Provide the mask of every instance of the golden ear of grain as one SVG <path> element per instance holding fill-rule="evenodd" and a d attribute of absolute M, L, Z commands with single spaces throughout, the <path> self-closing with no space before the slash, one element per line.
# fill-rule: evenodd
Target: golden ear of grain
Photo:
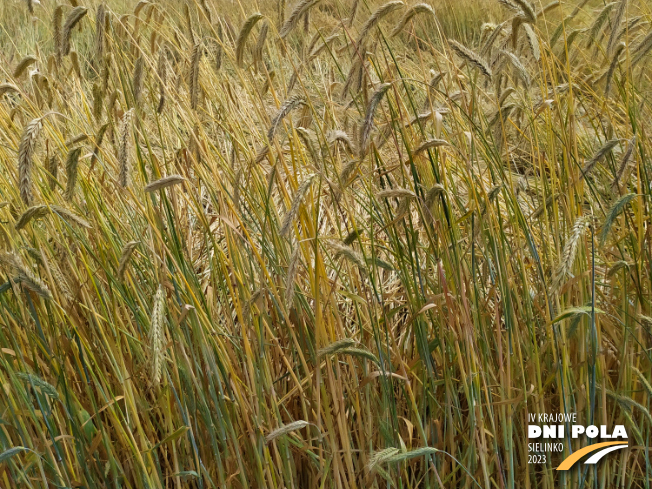
<path fill-rule="evenodd" d="M 612 184 L 612 187 L 616 189 L 619 187 L 620 181 L 623 175 L 636 146 L 637 138 L 636 134 L 629 142 L 626 150 L 622 157 L 621 161 Z"/>
<path fill-rule="evenodd" d="M 440 184 L 436 184 L 431 187 L 426 194 L 425 199 L 425 204 L 426 208 L 431 209 L 433 204 L 434 204 L 437 197 L 441 195 L 445 194 L 445 188 Z"/>
<path fill-rule="evenodd" d="M 45 205 L 37 205 L 29 208 L 23 213 L 17 221 L 15 225 L 15 230 L 20 230 L 24 228 L 32 219 L 37 219 L 43 217 L 49 213 L 49 208 Z"/>
<path fill-rule="evenodd" d="M 19 283 L 25 287 L 43 298 L 51 300 L 52 299 L 52 295 L 48 287 L 29 270 L 22 262 L 19 257 L 12 253 L 2 252 L 0 255 L 0 265 L 3 265 L 9 272 L 13 274 L 13 280 Z"/>
<path fill-rule="evenodd" d="M 391 83 L 382 83 L 376 90 L 372 96 L 368 105 L 362 128 L 359 147 L 360 154 L 366 153 L 367 144 L 373 127 L 373 121 L 375 112 L 383 97 L 391 86 Z"/>
<path fill-rule="evenodd" d="M 386 3 L 373 12 L 371 16 L 367 20 L 363 26 L 357 41 L 358 46 L 361 46 L 366 38 L 374 27 L 376 27 L 383 18 L 391 13 L 404 6 L 404 2 L 398 0 L 394 0 Z"/>
<path fill-rule="evenodd" d="M 553 0 L 542 8 L 538 13 L 537 11 L 537 17 L 540 17 L 548 13 L 557 8 L 561 7 L 561 1 L 559 0 Z"/>
<path fill-rule="evenodd" d="M 589 30 L 587 48 L 591 46 L 597 39 L 599 36 L 601 39 L 602 35 L 603 27 L 616 3 L 617 2 L 611 2 L 604 6 L 599 14 L 596 18 Z"/>
<path fill-rule="evenodd" d="M 366 273 L 367 266 L 362 255 L 351 247 L 347 246 L 340 242 L 335 241 L 328 243 L 335 253 L 334 258 L 342 257 L 356 265 L 362 273 Z"/>
<path fill-rule="evenodd" d="M 199 71 L 201 58 L 203 50 L 202 44 L 201 42 L 194 45 L 191 55 L 191 62 L 188 82 L 189 84 L 190 104 L 192 110 L 196 110 L 198 105 L 199 97 Z"/>
<path fill-rule="evenodd" d="M 299 210 L 299 208 L 314 179 L 318 175 L 314 174 L 311 174 L 301 183 L 297 189 L 294 199 L 289 210 L 285 216 L 281 227 L 279 233 L 282 236 L 287 236 L 291 228 L 293 222 Z"/>
<path fill-rule="evenodd" d="M 613 78 L 614 73 L 619 63 L 620 56 L 626 47 L 625 43 L 621 42 L 614 50 L 612 60 L 608 69 L 605 75 L 606 80 L 604 96 L 608 98 L 611 89 Z"/>
<path fill-rule="evenodd" d="M 253 28 L 263 17 L 262 13 L 255 13 L 247 18 L 240 31 L 236 43 L 236 61 L 238 66 L 242 67 L 243 63 L 245 45 L 248 38 Z"/>
<path fill-rule="evenodd" d="M 54 42 L 56 59 L 60 62 L 63 55 L 62 25 L 63 15 L 63 6 L 58 4 L 54 11 L 53 18 L 53 38 Z"/>
<path fill-rule="evenodd" d="M 93 116 L 98 123 L 102 118 L 104 106 L 103 107 L 104 99 L 104 94 L 99 83 L 95 82 L 92 87 L 93 101 Z"/>
<path fill-rule="evenodd" d="M 131 109 L 123 115 L 121 123 L 121 128 L 119 146 L 118 163 L 119 161 L 119 183 L 121 187 L 126 188 L 129 184 L 130 169 L 129 160 L 130 134 L 131 124 L 133 117 L 133 109 Z"/>
<path fill-rule="evenodd" d="M 140 101 L 142 93 L 143 86 L 144 70 L 144 60 L 142 55 L 137 58 L 134 65 L 133 80 L 133 87 L 134 105 L 138 108 L 140 105 Z"/>
<path fill-rule="evenodd" d="M 14 79 L 20 78 L 23 73 L 27 70 L 27 68 L 37 61 L 36 57 L 32 55 L 27 55 L 20 61 L 14 70 L 13 75 Z"/>
<path fill-rule="evenodd" d="M 15 85 L 10 83 L 4 83 L 0 84 L 0 97 L 1 97 L 6 94 L 12 92 L 19 93 L 20 89 Z"/>
<path fill-rule="evenodd" d="M 19 187 L 21 198 L 26 205 L 30 205 L 33 197 L 32 192 L 32 176 L 31 176 L 33 160 L 33 155 L 42 126 L 42 117 L 34 119 L 28 123 L 23 133 L 19 147 L 18 153 Z"/>
<path fill-rule="evenodd" d="M 199 0 L 200 4 L 200 5 L 209 24 L 212 24 L 212 12 L 208 5 L 206 0 Z"/>
<path fill-rule="evenodd" d="M 623 269 L 628 269 L 630 265 L 625 261 L 624 260 L 620 260 L 620 261 L 615 262 L 608 270 L 606 274 L 607 278 L 612 276 L 619 271 Z"/>
<path fill-rule="evenodd" d="M 79 80 L 82 80 L 81 68 L 79 62 L 79 57 L 77 52 L 73 50 L 69 51 L 69 55 L 72 67 L 74 72 L 77 76 Z"/>
<path fill-rule="evenodd" d="M 281 426 L 267 435 L 264 442 L 268 443 L 277 438 L 284 435 L 289 433 L 303 428 L 312 424 L 305 421 L 300 420 Z"/>
<path fill-rule="evenodd" d="M 130 241 L 123 247 L 121 255 L 118 266 L 117 275 L 120 280 L 122 280 L 128 263 L 131 256 L 133 252 L 140 242 L 141 241 Z"/>
<path fill-rule="evenodd" d="M 590 174 L 598 162 L 599 162 L 607 156 L 620 141 L 617 138 L 612 140 L 608 140 L 594 155 L 591 159 L 587 162 L 582 170 L 582 174 L 579 178 L 584 178 Z"/>
<path fill-rule="evenodd" d="M 309 61 L 317 57 L 322 52 L 326 49 L 330 49 L 330 46 L 341 37 L 341 33 L 335 33 L 325 39 L 321 45 L 316 47 L 315 49 L 311 51 L 307 61 Z"/>
<path fill-rule="evenodd" d="M 285 117 L 293 110 L 301 106 L 305 105 L 306 101 L 305 97 L 302 95 L 294 95 L 286 100 L 272 120 L 272 122 L 267 135 L 268 141 L 272 141 L 280 124 Z"/>
<path fill-rule="evenodd" d="M 521 16 L 522 16 L 525 22 L 531 23 L 535 23 L 537 18 L 534 8 L 531 3 L 527 0 L 512 0 L 515 5 L 519 8 L 521 12 Z"/>
<path fill-rule="evenodd" d="M 103 62 L 104 56 L 105 46 L 106 8 L 105 3 L 101 3 L 97 9 L 95 23 L 95 57 L 98 67 Z"/>
<path fill-rule="evenodd" d="M 449 144 L 446 140 L 433 138 L 426 141 L 421 144 L 413 151 L 413 156 L 418 154 L 429 149 L 444 146 L 448 146 Z"/>
<path fill-rule="evenodd" d="M 333 130 L 327 134 L 327 139 L 330 146 L 334 146 L 337 143 L 342 143 L 346 149 L 349 154 L 356 154 L 356 151 L 353 142 L 349 136 L 345 131 L 339 130 Z"/>
<path fill-rule="evenodd" d="M 95 144 L 93 152 L 91 158 L 91 168 L 97 158 L 106 132 L 109 126 L 109 123 L 105 123 L 105 124 L 101 126 L 95 138 Z"/>
<path fill-rule="evenodd" d="M 350 182 L 351 177 L 357 168 L 360 162 L 359 160 L 352 160 L 347 163 L 343 168 L 339 176 L 340 187 L 336 195 L 336 200 L 338 200 L 344 190 Z"/>
<path fill-rule="evenodd" d="M 466 61 L 473 66 L 477 68 L 488 78 L 492 78 L 492 71 L 487 62 L 476 53 L 469 49 L 465 46 L 455 40 L 449 39 L 449 43 L 458 56 Z"/>
<path fill-rule="evenodd" d="M 620 24 L 621 24 L 627 8 L 627 0 L 620 0 L 618 7 L 610 24 L 611 31 L 609 39 L 607 45 L 607 54 L 613 55 L 614 49 L 615 48 L 618 36 Z"/>
<path fill-rule="evenodd" d="M 254 64 L 259 65 L 263 60 L 263 51 L 267 36 L 269 28 L 268 22 L 264 22 L 261 27 L 257 41 L 253 52 Z"/>
<path fill-rule="evenodd" d="M 69 54 L 71 45 L 70 45 L 72 30 L 81 20 L 87 13 L 87 8 L 80 6 L 73 9 L 68 15 L 63 26 L 62 39 L 62 48 L 61 53 L 64 57 Z"/>
<path fill-rule="evenodd" d="M 47 163 L 48 181 L 49 188 L 53 191 L 57 183 L 57 178 L 59 162 L 59 157 L 55 154 L 49 158 Z"/>
<path fill-rule="evenodd" d="M 532 54 L 536 61 L 540 61 L 541 59 L 540 43 L 539 42 L 538 37 L 534 30 L 530 24 L 525 24 L 524 28 Z"/>
<path fill-rule="evenodd" d="M 144 188 L 145 192 L 152 192 L 183 183 L 186 179 L 180 175 L 171 175 L 150 183 Z"/>
<path fill-rule="evenodd" d="M 192 24 L 192 20 L 190 14 L 189 6 L 187 2 L 184 2 L 183 7 L 184 19 L 186 24 L 186 28 L 187 34 L 192 46 L 196 43 L 193 30 Z"/>
<path fill-rule="evenodd" d="M 64 220 L 70 224 L 74 224 L 85 228 L 90 230 L 91 226 L 90 223 L 81 217 L 64 207 L 56 205 L 51 205 L 50 210 Z"/>
<path fill-rule="evenodd" d="M 291 14 L 284 23 L 280 30 L 279 35 L 281 38 L 285 38 L 296 26 L 302 16 L 306 13 L 321 0 L 300 0 L 293 8 Z"/>
<path fill-rule="evenodd" d="M 79 159 L 82 150 L 81 146 L 70 151 L 68 154 L 66 162 L 66 171 L 67 179 L 65 195 L 65 199 L 69 201 L 72 200 L 77 180 Z"/>
<path fill-rule="evenodd" d="M 649 33 L 639 44 L 634 50 L 633 54 L 632 67 L 638 64 L 652 49 L 652 32 Z"/>
<path fill-rule="evenodd" d="M 162 46 L 159 50 L 159 54 L 157 66 L 157 74 L 159 81 L 159 103 L 157 109 L 157 113 L 160 114 L 162 113 L 165 103 L 165 95 L 167 76 L 167 69 L 166 48 Z"/>
<path fill-rule="evenodd" d="M 504 22 L 496 26 L 493 30 L 491 34 L 487 39 L 482 47 L 479 55 L 484 58 L 490 54 L 492 48 L 496 41 L 503 31 L 505 26 L 508 21 L 504 21 Z"/>
<path fill-rule="evenodd" d="M 88 139 L 88 135 L 84 133 L 81 133 L 75 136 L 65 142 L 65 146 L 67 147 L 74 146 L 74 145 L 82 142 Z"/>
<path fill-rule="evenodd" d="M 561 285 L 566 276 L 570 273 L 574 262 L 579 242 L 585 230 L 590 223 L 593 216 L 581 216 L 576 221 L 567 240 L 562 253 L 561 261 L 557 268 L 556 272 L 553 278 L 552 287 L 553 292 L 557 290 Z"/>
<path fill-rule="evenodd" d="M 416 15 L 425 14 L 431 15 L 434 19 L 436 17 L 433 9 L 430 5 L 423 3 L 419 3 L 409 8 L 400 20 L 391 33 L 389 37 L 393 37 L 399 34 L 405 27 L 409 21 L 413 19 Z"/>
<path fill-rule="evenodd" d="M 521 62 L 519 58 L 513 53 L 508 51 L 501 51 L 501 54 L 505 56 L 512 66 L 518 77 L 525 85 L 527 89 L 530 84 L 530 76 L 527 70 Z"/>
<path fill-rule="evenodd" d="M 155 385 L 160 384 L 164 359 L 165 336 L 164 327 L 165 301 L 164 289 L 160 284 L 154 298 L 154 303 L 150 323 L 150 331 L 149 335 L 150 341 L 151 366 L 152 382 Z"/>
<path fill-rule="evenodd" d="M 296 129 L 297 133 L 303 142 L 307 149 L 313 161 L 318 162 L 318 156 L 317 149 L 319 146 L 315 132 L 309 129 L 302 127 L 297 127 Z"/>
<path fill-rule="evenodd" d="M 381 191 L 376 193 L 376 197 L 379 199 L 388 198 L 403 198 L 412 199 L 416 198 L 415 193 L 408 189 L 400 188 L 395 188 L 393 189 L 389 189 Z"/>
<path fill-rule="evenodd" d="M 222 45 L 224 41 L 223 36 L 223 31 L 221 23 L 218 27 L 218 33 L 217 33 L 219 41 L 215 41 L 214 44 L 213 56 L 214 60 L 214 68 L 216 72 L 220 71 L 222 63 L 223 51 Z"/>
<path fill-rule="evenodd" d="M 110 70 L 112 59 L 110 54 L 103 58 L 103 61 L 101 69 L 101 90 L 104 95 L 107 93 L 110 75 Z"/>

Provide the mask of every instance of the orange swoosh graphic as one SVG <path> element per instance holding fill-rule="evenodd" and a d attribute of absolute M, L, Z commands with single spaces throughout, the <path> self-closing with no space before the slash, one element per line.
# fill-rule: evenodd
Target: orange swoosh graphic
<path fill-rule="evenodd" d="M 623 445 L 628 442 L 621 441 L 619 442 L 605 442 L 587 446 L 572 454 L 568 457 L 558 466 L 556 470 L 561 471 L 569 470 L 576 462 L 584 456 L 590 453 L 605 447 L 616 445 Z"/>

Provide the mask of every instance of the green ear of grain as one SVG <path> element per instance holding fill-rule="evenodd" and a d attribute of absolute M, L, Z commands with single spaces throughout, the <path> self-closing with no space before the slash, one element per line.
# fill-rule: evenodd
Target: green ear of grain
<path fill-rule="evenodd" d="M 59 395 L 55 387 L 35 375 L 19 372 L 15 375 L 27 385 L 31 385 L 38 388 L 45 394 L 54 399 L 59 398 Z"/>
<path fill-rule="evenodd" d="M 631 193 L 625 195 L 618 199 L 608 211 L 599 236 L 599 240 L 600 246 L 603 246 L 616 219 L 623 211 L 629 203 L 637 197 L 637 194 Z"/>
<path fill-rule="evenodd" d="M 7 461 L 16 455 L 25 451 L 26 451 L 30 450 L 26 448 L 21 446 L 17 446 L 4 451 L 4 452 L 0 453 L 0 463 L 3 463 Z"/>
<path fill-rule="evenodd" d="M 580 307 L 575 307 L 569 308 L 564 311 L 553 319 L 551 323 L 553 324 L 567 319 L 572 319 L 578 316 L 583 315 L 590 315 L 593 309 L 596 313 L 600 313 L 604 312 L 596 308 L 594 309 L 590 306 L 582 306 Z"/>
<path fill-rule="evenodd" d="M 268 443 L 279 437 L 304 428 L 312 424 L 306 421 L 300 420 L 299 421 L 295 421 L 286 425 L 284 425 L 269 433 L 265 438 L 266 443 Z"/>

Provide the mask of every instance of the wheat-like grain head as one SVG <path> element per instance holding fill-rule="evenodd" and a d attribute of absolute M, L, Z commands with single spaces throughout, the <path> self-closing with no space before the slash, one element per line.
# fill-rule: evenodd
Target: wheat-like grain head
<path fill-rule="evenodd" d="M 277 113 L 272 120 L 272 122 L 267 134 L 268 141 L 272 141 L 280 124 L 285 117 L 293 110 L 306 104 L 306 98 L 302 95 L 294 95 L 287 99 L 282 105 Z"/>
<path fill-rule="evenodd" d="M 19 187 L 21 198 L 26 205 L 30 205 L 33 199 L 32 182 L 32 176 L 33 154 L 35 150 L 36 144 L 42 128 L 42 117 L 34 119 L 28 123 L 23 133 L 20 143 L 18 153 Z"/>
<path fill-rule="evenodd" d="M 281 38 L 285 38 L 296 26 L 303 15 L 306 13 L 321 0 L 301 0 L 293 7 L 292 11 L 287 19 L 284 23 L 280 30 L 279 35 Z"/>
<path fill-rule="evenodd" d="M 157 65 L 157 73 L 159 84 L 159 102 L 157 108 L 157 113 L 162 114 L 165 103 L 166 90 L 167 74 L 167 62 L 166 49 L 164 46 L 159 49 L 159 53 Z"/>
<path fill-rule="evenodd" d="M 45 205 L 37 205 L 29 208 L 20 216 L 15 225 L 15 230 L 20 230 L 24 228 L 32 219 L 37 219 L 43 217 L 49 213 L 49 208 Z"/>
<path fill-rule="evenodd" d="M 133 89 L 134 103 L 135 107 L 139 107 L 142 94 L 144 74 L 144 59 L 142 55 L 137 58 L 134 65 L 133 78 Z"/>
<path fill-rule="evenodd" d="M 150 325 L 150 331 L 149 335 L 150 341 L 151 366 L 152 384 L 156 385 L 160 384 L 162 373 L 164 357 L 165 336 L 164 327 L 165 301 L 164 289 L 160 284 L 154 298 L 154 303 L 151 316 Z"/>
<path fill-rule="evenodd" d="M 62 56 L 67 56 L 70 52 L 71 45 L 70 42 L 73 28 L 78 24 L 87 13 L 87 8 L 80 6 L 76 6 L 68 15 L 62 28 L 62 35 L 61 52 Z"/>
<path fill-rule="evenodd" d="M 98 66 L 103 62 L 105 49 L 106 37 L 105 33 L 106 19 L 106 5 L 102 2 L 97 9 L 95 23 L 95 59 Z"/>
<path fill-rule="evenodd" d="M 15 68 L 13 74 L 13 78 L 16 79 L 20 78 L 27 68 L 33 64 L 37 61 L 36 57 L 32 55 L 27 55 L 21 60 Z"/>
<path fill-rule="evenodd" d="M 432 17 L 436 19 L 435 13 L 433 9 L 430 5 L 423 3 L 419 3 L 409 8 L 392 31 L 389 37 L 394 37 L 402 31 L 410 20 L 411 20 L 417 15 L 423 14 L 427 14 Z"/>
<path fill-rule="evenodd" d="M 375 28 L 384 17 L 404 6 L 404 2 L 398 0 L 394 0 L 384 4 L 372 13 L 363 26 L 357 41 L 358 46 L 362 46 L 365 40 L 374 27 Z"/>
<path fill-rule="evenodd" d="M 183 183 L 186 179 L 180 175 L 169 175 L 171 176 L 164 177 L 160 179 L 150 183 L 144 188 L 145 192 L 152 192 Z"/>
<path fill-rule="evenodd" d="M 382 83 L 376 90 L 369 101 L 362 127 L 359 148 L 361 154 L 365 153 L 373 125 L 374 115 L 377 108 L 385 94 L 391 86 L 391 83 Z"/>
<path fill-rule="evenodd" d="M 119 261 L 117 272 L 117 275 L 120 280 L 122 280 L 131 256 L 138 245 L 141 241 L 130 241 L 123 247 Z"/>
<path fill-rule="evenodd" d="M 78 171 L 79 159 L 82 149 L 81 146 L 70 151 L 68 154 L 66 162 L 66 173 L 67 179 L 65 195 L 65 199 L 68 201 L 72 200 L 77 180 Z"/>
<path fill-rule="evenodd" d="M 63 5 L 57 5 L 54 11 L 53 16 L 53 38 L 55 49 L 55 56 L 59 64 L 63 55 L 63 40 L 62 31 L 63 9 Z"/>
<path fill-rule="evenodd" d="M 0 255 L 0 265 L 3 265 L 9 272 L 13 274 L 13 279 L 24 287 L 30 290 L 43 298 L 51 300 L 52 296 L 51 292 L 45 283 L 35 276 L 32 271 L 23 264 L 21 259 L 16 255 L 12 253 L 2 252 Z"/>
<path fill-rule="evenodd" d="M 465 46 L 455 40 L 449 39 L 449 43 L 458 56 L 466 61 L 471 65 L 477 68 L 488 78 L 492 78 L 492 71 L 487 62 L 476 53 L 469 49 Z"/>
<path fill-rule="evenodd" d="M 310 174 L 299 186 L 296 192 L 289 211 L 286 214 L 283 220 L 279 233 L 282 236 L 287 236 L 291 228 L 293 222 L 299 210 L 299 208 L 313 181 L 317 175 L 315 174 Z"/>
<path fill-rule="evenodd" d="M 247 18 L 240 31 L 236 43 L 236 62 L 241 68 L 243 64 L 244 52 L 247 40 L 253 28 L 263 17 L 262 13 L 255 13 Z"/>
<path fill-rule="evenodd" d="M 129 155 L 131 127 L 133 116 L 133 109 L 131 109 L 125 113 L 122 118 L 121 125 L 118 160 L 119 164 L 119 183 L 121 187 L 125 188 L 129 185 L 130 169 Z"/>
<path fill-rule="evenodd" d="M 555 291 L 562 285 L 563 281 L 570 272 L 574 263 L 579 243 L 582 236 L 585 230 L 592 220 L 592 216 L 580 216 L 576 221 L 567 240 L 562 253 L 561 260 L 554 275 L 552 285 L 552 290 Z"/>

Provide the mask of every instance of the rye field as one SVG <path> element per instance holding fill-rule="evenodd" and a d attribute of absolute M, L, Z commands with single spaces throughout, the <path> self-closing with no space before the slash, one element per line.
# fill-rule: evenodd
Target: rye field
<path fill-rule="evenodd" d="M 651 484 L 652 390 L 652 5 L 646 0 L 426 0 L 251 0 L 5 0 L 0 7 L 0 488 L 269 489 L 472 489 L 649 489 Z M 564 448 L 532 464 L 528 424 L 539 413 L 575 413 L 581 425 L 625 426 L 629 446 L 594 464 L 557 472 L 560 461 L 589 442 L 564 436 Z"/>

